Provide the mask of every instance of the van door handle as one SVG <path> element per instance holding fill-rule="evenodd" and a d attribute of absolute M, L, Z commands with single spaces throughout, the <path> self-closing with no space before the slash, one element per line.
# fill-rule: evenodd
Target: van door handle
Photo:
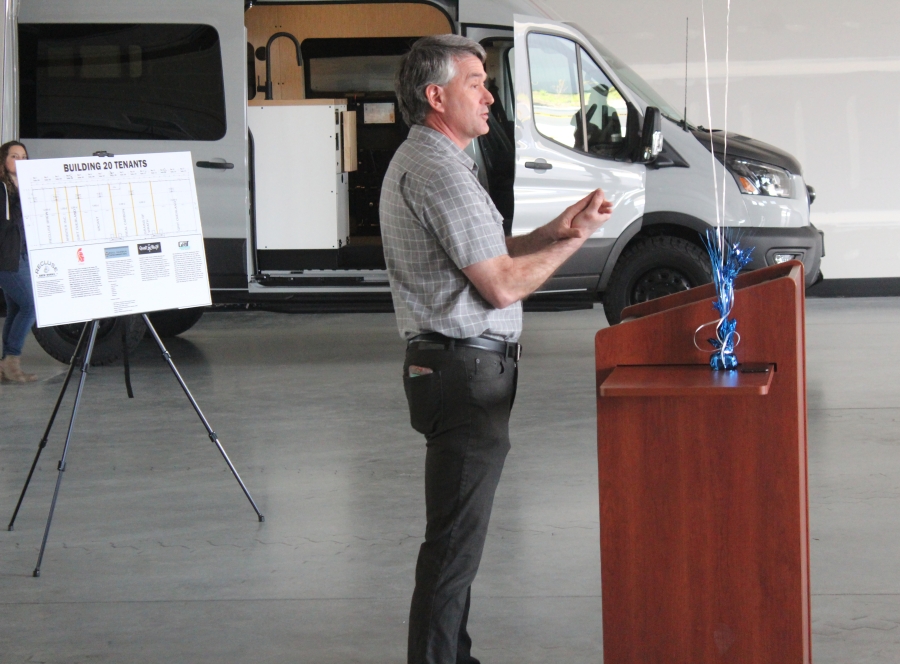
<path fill-rule="evenodd" d="M 196 162 L 196 166 L 202 168 L 207 168 L 224 170 L 233 169 L 235 164 L 227 162 L 201 161 Z"/>
<path fill-rule="evenodd" d="M 533 169 L 539 171 L 548 170 L 553 168 L 553 164 L 546 162 L 544 159 L 540 158 L 535 161 L 527 162 L 524 163 L 525 168 Z"/>

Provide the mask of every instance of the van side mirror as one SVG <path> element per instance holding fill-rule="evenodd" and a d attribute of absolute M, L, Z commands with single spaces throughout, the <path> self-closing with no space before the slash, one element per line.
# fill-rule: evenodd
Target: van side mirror
<path fill-rule="evenodd" d="M 663 149 L 663 136 L 661 126 L 661 117 L 659 109 L 655 107 L 649 106 L 646 109 L 639 147 L 639 154 L 636 160 L 642 163 L 648 163 L 653 161 Z"/>

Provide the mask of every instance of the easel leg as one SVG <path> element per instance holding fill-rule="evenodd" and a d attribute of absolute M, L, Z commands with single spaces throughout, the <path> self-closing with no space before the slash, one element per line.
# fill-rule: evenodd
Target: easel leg
<path fill-rule="evenodd" d="M 40 577 L 40 568 L 45 549 L 60 488 L 63 474 L 66 467 L 66 459 L 73 431 L 78 409 L 95 343 L 99 324 L 99 320 L 92 320 L 87 348 L 82 361 L 81 374 L 75 397 L 73 408 L 61 458 L 58 467 L 58 475 L 42 542 L 36 566 L 33 573 L 34 577 Z"/>
<path fill-rule="evenodd" d="M 178 371 L 162 341 L 146 314 L 142 314 L 143 319 L 161 352 L 164 360 L 166 361 L 208 433 L 209 438 L 217 447 L 256 513 L 260 522 L 264 522 L 265 518 L 260 511 L 245 485 L 214 432 Z"/>
<path fill-rule="evenodd" d="M 89 323 L 85 323 L 68 366 L 67 373 L 54 408 L 42 438 L 13 514 L 8 525 L 8 531 L 13 531 L 14 523 L 23 501 L 42 451 L 46 447 L 51 430 L 65 394 L 79 355 L 83 348 L 84 341 L 86 340 Z"/>

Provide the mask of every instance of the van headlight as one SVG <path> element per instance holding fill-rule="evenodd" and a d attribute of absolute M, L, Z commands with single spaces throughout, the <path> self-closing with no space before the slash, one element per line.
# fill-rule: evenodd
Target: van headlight
<path fill-rule="evenodd" d="M 739 158 L 732 157 L 726 160 L 726 167 L 735 179 L 739 188 L 743 194 L 790 198 L 794 195 L 791 174 L 779 167 Z"/>

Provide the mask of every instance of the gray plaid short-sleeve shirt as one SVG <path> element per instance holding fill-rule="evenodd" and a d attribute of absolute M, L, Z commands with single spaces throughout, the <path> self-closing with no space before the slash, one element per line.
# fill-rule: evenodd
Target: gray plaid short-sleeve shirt
<path fill-rule="evenodd" d="M 380 205 L 380 219 L 385 258 L 400 335 L 407 339 L 424 332 L 438 332 L 454 339 L 484 335 L 509 341 L 517 341 L 522 328 L 522 304 L 518 302 L 504 309 L 496 309 L 484 299 L 461 270 L 467 266 L 508 253 L 500 214 L 477 178 L 477 165 L 446 136 L 427 127 L 415 125 L 393 158 L 383 183 Z"/>

